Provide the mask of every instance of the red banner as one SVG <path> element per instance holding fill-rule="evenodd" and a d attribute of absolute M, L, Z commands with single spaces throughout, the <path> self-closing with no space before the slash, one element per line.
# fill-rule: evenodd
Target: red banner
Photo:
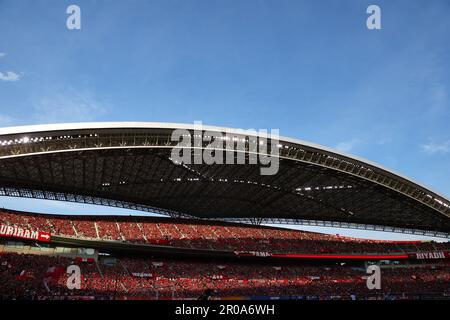
<path fill-rule="evenodd" d="M 414 253 L 413 256 L 417 259 L 423 260 L 424 259 L 450 259 L 450 251 L 436 251 L 434 252 L 422 252 Z"/>
<path fill-rule="evenodd" d="M 50 233 L 46 232 L 44 232 L 38 231 L 38 240 L 44 242 L 50 242 L 51 238 L 51 237 Z"/>
<path fill-rule="evenodd" d="M 17 238 L 31 240 L 35 240 L 45 242 L 50 242 L 51 238 L 51 237 L 50 233 L 46 232 L 36 231 L 22 228 L 13 226 L 9 226 L 2 224 L 0 224 L 0 236 Z"/>
<path fill-rule="evenodd" d="M 135 277 L 142 278 L 152 278 L 153 276 L 153 274 L 151 273 L 144 273 L 140 272 L 142 273 L 133 273 L 131 274 Z"/>
<path fill-rule="evenodd" d="M 95 261 L 95 259 L 94 258 L 90 258 L 76 257 L 75 259 L 75 263 L 94 263 Z"/>
<path fill-rule="evenodd" d="M 248 251 L 234 251 L 235 255 L 239 256 L 250 257 L 248 256 L 257 257 L 270 257 L 273 255 L 270 253 L 266 252 Z"/>
<path fill-rule="evenodd" d="M 363 255 L 350 255 L 328 254 L 273 254 L 266 252 L 242 251 L 234 251 L 235 255 L 243 257 L 269 257 L 278 258 L 301 259 L 358 259 L 362 260 L 367 259 L 375 259 L 379 260 L 384 259 L 408 259 L 408 254 L 376 255 L 371 254 Z"/>
<path fill-rule="evenodd" d="M 396 259 L 394 260 L 403 259 L 407 259 L 409 255 L 405 254 L 393 254 L 389 255 L 367 254 L 360 255 L 338 254 L 332 254 L 334 255 L 328 254 L 272 254 L 272 257 L 285 258 L 311 259 L 340 259 L 359 260 L 372 259 L 379 260 L 383 260 Z"/>
<path fill-rule="evenodd" d="M 170 244 L 168 240 L 164 239 L 150 239 L 147 241 L 151 244 L 160 245 L 168 245 Z"/>

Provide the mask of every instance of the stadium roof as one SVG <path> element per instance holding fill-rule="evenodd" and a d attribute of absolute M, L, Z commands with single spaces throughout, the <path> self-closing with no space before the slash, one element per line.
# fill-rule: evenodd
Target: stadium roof
<path fill-rule="evenodd" d="M 164 123 L 113 122 L 109 123 L 77 123 L 12 127 L 0 129 L 0 195 L 58 200 L 120 207 L 165 214 L 172 216 L 273 223 L 294 223 L 417 233 L 448 237 L 450 230 L 450 201 L 443 196 L 410 179 L 374 163 L 318 145 L 295 139 L 282 137 L 276 142 L 279 147 L 279 172 L 274 175 L 260 175 L 260 164 L 195 164 L 175 164 L 171 159 L 171 152 L 178 143 L 170 139 L 174 130 L 183 129 L 194 135 L 195 125 Z M 243 154 L 247 160 L 252 154 L 261 155 L 260 151 L 251 149 L 251 141 L 268 138 L 268 145 L 272 144 L 271 135 L 257 133 L 251 134 L 244 130 L 206 126 L 201 128 L 215 137 L 232 136 L 244 143 L 244 151 L 234 150 L 234 157 Z M 203 151 L 208 147 L 209 142 L 204 142 L 195 149 Z M 224 148 L 214 147 L 218 153 Z"/>

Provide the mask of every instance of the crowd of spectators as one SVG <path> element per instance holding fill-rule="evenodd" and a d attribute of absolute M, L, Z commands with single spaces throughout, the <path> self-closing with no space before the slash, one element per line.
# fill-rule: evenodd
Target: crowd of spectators
<path fill-rule="evenodd" d="M 404 252 L 409 253 L 440 250 L 450 250 L 450 242 L 442 243 L 416 241 L 412 242 L 396 242 L 367 240 L 288 229 L 213 221 L 179 219 L 152 217 L 118 216 L 64 216 L 35 214 L 0 210 L 0 223 L 26 228 L 48 232 L 54 235 L 91 239 L 141 243 L 179 247 L 234 251 L 251 251 L 277 253 L 395 253 Z"/>
<path fill-rule="evenodd" d="M 367 290 L 365 268 L 337 264 L 324 266 L 306 265 L 286 265 L 227 262 L 185 261 L 157 258 L 109 258 L 97 261 L 83 262 L 79 260 L 54 256 L 34 255 L 0 252 L 0 297 L 7 299 L 38 299 L 59 297 L 92 297 L 98 299 L 194 299 L 210 288 L 214 298 L 224 298 L 244 296 L 275 296 L 280 297 L 319 296 L 325 298 L 336 298 L 349 299 L 353 296 L 360 298 L 391 295 L 408 296 L 423 294 L 440 295 L 450 295 L 450 264 L 446 262 L 411 266 L 399 265 L 383 268 L 381 275 L 381 290 Z M 75 263 L 81 267 L 81 289 L 68 290 L 66 268 Z"/>

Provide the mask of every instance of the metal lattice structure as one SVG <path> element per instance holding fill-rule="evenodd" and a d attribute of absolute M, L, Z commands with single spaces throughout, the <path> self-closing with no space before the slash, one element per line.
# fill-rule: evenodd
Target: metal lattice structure
<path fill-rule="evenodd" d="M 67 201 L 112 206 L 165 214 L 175 217 L 245 221 L 256 223 L 295 223 L 362 228 L 376 230 L 377 226 L 389 231 L 410 230 L 429 235 L 448 236 L 450 229 L 450 200 L 409 179 L 373 163 L 320 146 L 295 139 L 281 137 L 276 143 L 279 148 L 279 172 L 275 175 L 260 175 L 260 164 L 202 164 L 180 165 L 171 161 L 171 152 L 178 142 L 170 139 L 174 130 L 182 129 L 194 134 L 195 126 L 164 123 L 83 123 L 16 127 L 0 129 L 0 195 Z M 213 127 L 202 127 L 218 139 L 226 133 L 243 142 L 244 150 L 232 152 L 236 158 L 240 151 L 246 159 L 259 153 L 251 148 L 251 140 L 262 139 L 258 133 L 252 136 L 242 130 Z M 208 146 L 209 142 L 204 142 L 185 150 L 204 151 Z M 214 148 L 216 152 L 231 151 L 232 145 L 224 144 L 223 148 Z M 273 143 L 270 136 L 266 136 L 268 146 Z"/>

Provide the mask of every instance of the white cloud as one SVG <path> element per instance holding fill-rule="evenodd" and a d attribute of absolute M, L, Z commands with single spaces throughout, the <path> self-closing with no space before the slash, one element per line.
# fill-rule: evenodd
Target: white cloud
<path fill-rule="evenodd" d="M 9 116 L 8 115 L 0 114 L 0 125 L 5 125 L 11 123 L 13 119 Z"/>
<path fill-rule="evenodd" d="M 12 71 L 8 71 L 4 73 L 2 72 L 0 72 L 0 80 L 3 81 L 18 81 L 20 79 L 20 75 Z"/>
<path fill-rule="evenodd" d="M 438 115 L 446 111 L 449 107 L 448 97 L 448 93 L 447 88 L 443 84 L 437 83 L 433 85 L 431 93 L 431 99 L 430 110 L 433 115 Z"/>
<path fill-rule="evenodd" d="M 427 144 L 421 145 L 422 150 L 428 154 L 433 155 L 431 154 L 442 153 L 449 153 L 450 151 L 450 140 L 448 140 L 448 141 L 440 143 L 431 142 Z"/>
<path fill-rule="evenodd" d="M 347 153 L 353 150 L 360 142 L 358 139 L 352 139 L 354 140 L 345 141 L 338 143 L 335 147 L 336 150 Z"/>
<path fill-rule="evenodd" d="M 72 88 L 62 90 L 54 90 L 58 92 L 32 99 L 35 106 L 33 117 L 40 123 L 80 122 L 87 121 L 91 121 L 95 119 L 99 116 L 105 113 L 105 109 L 104 105 L 92 96 L 89 92 L 83 91 L 78 91 Z"/>
<path fill-rule="evenodd" d="M 377 145 L 383 146 L 389 143 L 390 143 L 391 139 L 386 137 L 382 137 L 384 138 L 379 138 L 376 142 Z"/>

